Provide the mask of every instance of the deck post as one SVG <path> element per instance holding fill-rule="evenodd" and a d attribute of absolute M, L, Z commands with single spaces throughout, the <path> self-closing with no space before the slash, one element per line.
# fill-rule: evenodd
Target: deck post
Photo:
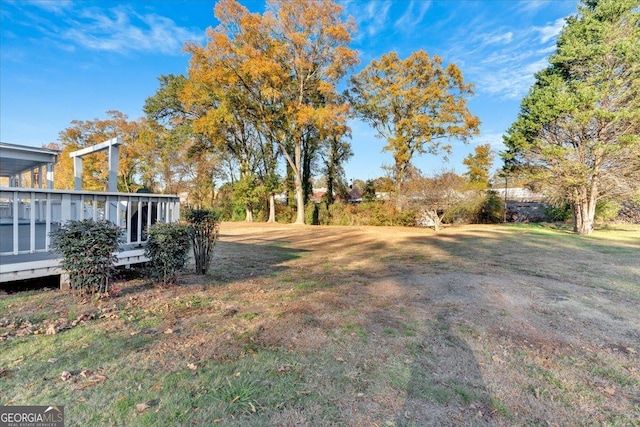
<path fill-rule="evenodd" d="M 68 290 L 71 288 L 70 279 L 68 273 L 64 273 L 60 274 L 60 290 Z"/>
<path fill-rule="evenodd" d="M 46 178 L 46 189 L 53 189 L 54 185 L 54 163 L 47 163 L 46 168 L 47 173 Z"/>
<path fill-rule="evenodd" d="M 29 241 L 29 252 L 32 253 L 36 252 L 36 220 L 36 197 L 35 192 L 31 192 L 30 194 L 29 231 L 30 238 Z"/>
<path fill-rule="evenodd" d="M 108 191 L 113 192 L 117 192 L 118 173 L 119 163 L 119 145 L 122 144 L 122 137 L 119 136 L 109 141 L 108 156 Z"/>
<path fill-rule="evenodd" d="M 18 192 L 13 192 L 13 208 L 12 212 L 13 218 L 13 225 L 12 229 L 13 233 L 13 254 L 16 255 L 19 253 L 19 216 L 20 218 L 19 211 L 19 196 Z"/>
<path fill-rule="evenodd" d="M 74 167 L 74 188 L 77 192 L 82 190 L 82 178 L 83 164 L 82 157 L 80 156 L 75 156 L 77 157 L 73 157 Z"/>
<path fill-rule="evenodd" d="M 52 200 L 51 195 L 49 192 L 46 196 L 45 229 L 45 251 L 49 251 L 50 243 L 51 224 L 52 220 Z"/>

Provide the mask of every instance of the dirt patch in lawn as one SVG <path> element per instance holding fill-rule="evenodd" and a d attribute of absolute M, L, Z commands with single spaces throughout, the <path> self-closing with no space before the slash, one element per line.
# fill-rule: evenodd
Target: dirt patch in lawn
<path fill-rule="evenodd" d="M 640 417 L 640 315 L 637 309 L 640 301 L 640 231 L 597 232 L 593 238 L 576 237 L 560 230 L 533 226 L 473 226 L 450 228 L 437 233 L 423 229 L 387 227 L 325 227 L 224 223 L 210 276 L 182 275 L 180 286 L 162 287 L 134 281 L 123 283 L 120 296 L 82 303 L 60 293 L 0 298 L 1 333 L 6 343 L 16 340 L 20 326 L 28 323 L 31 333 L 44 333 L 58 321 L 57 333 L 90 323 L 114 333 L 143 338 L 138 363 L 156 364 L 166 373 L 215 368 L 244 360 L 274 357 L 271 374 L 254 374 L 255 389 L 269 383 L 267 394 L 276 395 L 276 385 L 293 375 L 296 392 L 277 405 L 256 391 L 246 413 L 222 412 L 217 422 L 258 425 L 633 425 Z M 14 403 L 26 400 L 16 384 L 0 394 L 1 403 Z M 11 377 L 20 364 L 0 355 L 6 376 Z M 113 419 L 132 421 L 126 413 Z"/>

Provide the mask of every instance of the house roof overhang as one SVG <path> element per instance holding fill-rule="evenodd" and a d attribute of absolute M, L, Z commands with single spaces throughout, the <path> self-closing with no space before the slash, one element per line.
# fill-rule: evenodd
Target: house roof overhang
<path fill-rule="evenodd" d="M 11 144 L 0 142 L 0 176 L 5 177 L 10 177 L 33 169 L 40 166 L 48 164 L 55 163 L 60 152 L 56 150 Z"/>

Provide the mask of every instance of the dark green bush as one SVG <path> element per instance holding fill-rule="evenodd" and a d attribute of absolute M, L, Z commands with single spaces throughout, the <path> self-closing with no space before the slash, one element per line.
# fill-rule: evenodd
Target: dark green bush
<path fill-rule="evenodd" d="M 116 225 L 106 220 L 95 222 L 90 219 L 79 221 L 69 221 L 57 230 L 51 233 L 51 244 L 52 250 L 64 256 L 60 266 L 65 269 L 69 275 L 71 289 L 83 292 L 92 292 L 105 293 L 109 291 L 110 281 L 115 271 L 115 264 L 117 260 L 116 253 L 122 240 L 122 229 Z"/>
<path fill-rule="evenodd" d="M 188 226 L 180 223 L 156 223 L 149 227 L 148 232 L 148 240 L 145 246 L 145 256 L 150 260 L 149 265 L 151 276 L 162 283 L 167 284 L 172 284 L 176 282 L 177 277 L 177 273 L 185 267 L 187 261 L 190 244 L 190 235 Z"/>
<path fill-rule="evenodd" d="M 213 254 L 213 250 L 218 236 L 220 220 L 220 216 L 215 210 L 199 209 L 197 210 L 190 210 L 186 212 L 185 217 L 189 225 L 189 234 L 191 239 L 196 267 L 196 273 L 204 275 L 208 271 Z"/>
<path fill-rule="evenodd" d="M 476 214 L 476 222 L 483 224 L 493 224 L 502 222 L 504 217 L 504 202 L 495 191 L 489 190 L 484 194 L 484 199 L 481 203 L 480 207 Z"/>
<path fill-rule="evenodd" d="M 320 225 L 319 218 L 319 205 L 316 203 L 311 201 L 306 204 L 305 209 L 305 223 L 311 225 Z"/>
<path fill-rule="evenodd" d="M 572 218 L 572 211 L 571 207 L 569 203 L 562 203 L 564 204 L 550 205 L 545 206 L 545 219 L 550 222 L 565 222 Z"/>

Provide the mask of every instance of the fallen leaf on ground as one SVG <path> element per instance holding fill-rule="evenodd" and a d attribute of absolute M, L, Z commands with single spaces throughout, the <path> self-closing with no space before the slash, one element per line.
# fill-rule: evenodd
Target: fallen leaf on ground
<path fill-rule="evenodd" d="M 194 363 L 190 363 L 186 366 L 191 370 L 195 370 L 197 369 L 197 365 L 193 364 Z"/>
<path fill-rule="evenodd" d="M 136 409 L 138 412 L 142 412 L 150 408 L 150 405 L 146 403 L 140 403 L 136 404 Z"/>
<path fill-rule="evenodd" d="M 97 374 L 92 377 L 92 379 L 93 381 L 100 382 L 106 381 L 107 377 L 106 375 L 101 374 Z"/>
<path fill-rule="evenodd" d="M 63 371 L 61 375 L 61 379 L 62 381 L 66 381 L 71 378 L 71 373 L 68 371 Z"/>

